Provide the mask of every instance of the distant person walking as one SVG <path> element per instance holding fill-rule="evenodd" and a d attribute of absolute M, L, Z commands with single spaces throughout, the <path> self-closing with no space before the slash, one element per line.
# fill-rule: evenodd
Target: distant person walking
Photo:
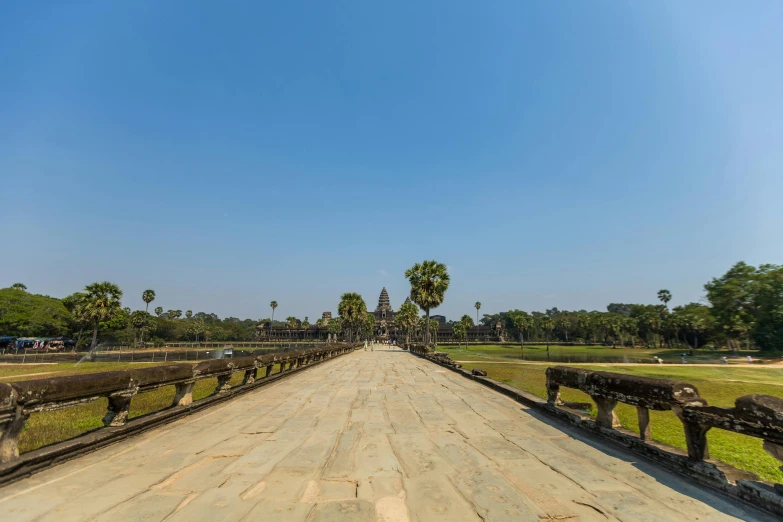
<path fill-rule="evenodd" d="M 365 339 L 364 346 L 364 351 L 367 351 L 367 342 Z"/>

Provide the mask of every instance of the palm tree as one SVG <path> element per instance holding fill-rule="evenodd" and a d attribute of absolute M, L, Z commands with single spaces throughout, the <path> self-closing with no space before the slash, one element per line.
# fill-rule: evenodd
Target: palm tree
<path fill-rule="evenodd" d="M 565 335 L 565 341 L 568 342 L 568 331 L 571 325 L 571 321 L 568 316 L 561 316 L 558 320 L 559 325 L 560 327 L 563 331 Z"/>
<path fill-rule="evenodd" d="M 524 312 L 515 315 L 513 319 L 513 325 L 517 330 L 520 337 L 521 349 L 524 350 L 524 334 L 525 330 L 529 329 L 532 324 L 532 320 L 530 316 Z"/>
<path fill-rule="evenodd" d="M 293 339 L 292 338 L 292 330 L 298 326 L 298 321 L 295 317 L 291 316 L 290 316 L 286 318 L 286 326 L 289 330 L 289 338 Z"/>
<path fill-rule="evenodd" d="M 430 319 L 429 322 L 430 331 L 434 331 L 433 338 L 434 336 L 434 343 L 437 347 L 438 337 L 439 336 L 437 336 L 440 324 L 437 320 L 433 319 Z"/>
<path fill-rule="evenodd" d="M 475 326 L 473 320 L 468 314 L 464 314 L 460 319 L 460 323 L 465 326 L 465 335 L 466 351 L 468 348 L 468 335 L 469 329 Z"/>
<path fill-rule="evenodd" d="M 659 300 L 664 303 L 664 307 L 665 305 L 668 309 L 668 303 L 672 298 L 671 292 L 667 289 L 663 289 L 658 291 L 657 295 Z"/>
<path fill-rule="evenodd" d="M 122 292 L 118 286 L 109 282 L 101 282 L 88 285 L 85 288 L 84 316 L 93 324 L 93 332 L 90 350 L 95 348 L 99 326 L 101 322 L 109 321 L 122 311 L 120 301 L 122 297 Z"/>
<path fill-rule="evenodd" d="M 354 331 L 359 329 L 367 311 L 366 304 L 360 294 L 353 292 L 349 292 L 341 295 L 341 300 L 338 306 L 338 313 L 342 320 L 343 326 L 348 329 L 349 342 L 353 342 L 353 337 Z"/>
<path fill-rule="evenodd" d="M 149 315 L 146 311 L 136 310 L 131 313 L 129 319 L 130 319 L 130 323 L 136 331 L 136 335 L 134 337 L 134 344 L 136 344 L 136 339 L 141 339 L 143 335 L 143 329 L 145 325 L 146 326 Z"/>
<path fill-rule="evenodd" d="M 552 318 L 548 316 L 541 317 L 540 324 L 541 328 L 545 331 L 546 336 L 547 352 L 549 352 L 550 334 L 554 326 Z"/>
<path fill-rule="evenodd" d="M 465 324 L 461 322 L 457 322 L 452 326 L 453 332 L 454 337 L 458 339 L 458 350 L 461 346 L 460 341 L 466 338 L 466 328 Z M 467 343 L 466 348 L 467 350 Z"/>
<path fill-rule="evenodd" d="M 145 303 L 146 303 L 145 312 L 148 312 L 148 308 L 150 303 L 155 300 L 156 295 L 154 290 L 150 289 L 146 289 L 142 294 L 142 298 Z"/>
<path fill-rule="evenodd" d="M 342 322 L 339 317 L 330 320 L 327 326 L 327 332 L 332 335 L 334 341 L 337 341 L 338 334 L 340 334 L 342 330 Z"/>
<path fill-rule="evenodd" d="M 166 314 L 169 319 L 174 319 L 176 316 L 176 311 L 171 309 L 167 311 Z"/>
<path fill-rule="evenodd" d="M 62 302 L 66 309 L 70 312 L 75 323 L 79 326 L 79 330 L 75 347 L 78 349 L 85 326 L 89 326 L 89 321 L 85 315 L 84 307 L 85 307 L 87 295 L 81 292 L 77 292 L 62 299 Z"/>
<path fill-rule="evenodd" d="M 192 310 L 187 310 L 185 313 L 186 318 L 189 319 L 193 316 L 193 314 Z"/>
<path fill-rule="evenodd" d="M 274 300 L 270 302 L 270 306 L 272 310 L 272 316 L 271 320 L 273 323 L 274 319 L 274 312 L 278 305 L 277 301 L 274 301 Z M 270 329 L 271 327 L 271 322 L 270 324 Z"/>
<path fill-rule="evenodd" d="M 395 316 L 395 321 L 406 333 L 406 344 L 410 344 L 410 335 L 413 330 L 414 332 L 419 320 L 418 315 L 418 308 L 413 302 L 405 302 L 400 308 Z"/>
<path fill-rule="evenodd" d="M 161 307 L 156 307 L 154 310 L 155 314 L 159 317 L 163 314 L 163 308 Z"/>
<path fill-rule="evenodd" d="M 425 347 L 429 345 L 430 337 L 430 310 L 439 306 L 444 302 L 445 293 L 449 286 L 450 280 L 446 265 L 433 260 L 426 260 L 406 270 L 405 275 L 411 285 L 411 299 L 425 311 L 426 316 Z"/>
<path fill-rule="evenodd" d="M 310 326 L 308 316 L 305 316 L 305 317 L 301 324 L 302 328 L 305 329 L 304 336 L 306 339 L 308 331 L 307 330 Z"/>
<path fill-rule="evenodd" d="M 476 325 L 479 325 L 479 319 L 478 317 L 479 311 L 481 307 L 481 302 L 477 301 L 478 302 L 475 302 L 474 306 L 476 310 Z"/>

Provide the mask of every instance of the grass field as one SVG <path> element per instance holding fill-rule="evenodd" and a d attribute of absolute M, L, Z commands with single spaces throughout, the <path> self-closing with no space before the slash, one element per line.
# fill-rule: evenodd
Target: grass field
<path fill-rule="evenodd" d="M 550 361 L 554 363 L 560 362 L 571 363 L 653 363 L 653 357 L 656 356 L 669 363 L 681 363 L 681 353 L 690 353 L 690 350 L 647 348 L 639 348 L 596 346 L 553 346 L 549 350 Z M 467 351 L 463 343 L 461 350 L 455 345 L 438 345 L 437 350 L 448 353 L 452 359 L 467 360 L 514 360 L 547 361 L 546 345 L 528 345 L 522 350 L 519 345 L 469 345 Z M 757 351 L 741 351 L 733 353 L 729 351 L 700 349 L 687 356 L 688 363 L 720 363 L 721 357 L 728 356 L 730 365 L 738 364 L 747 365 L 746 357 L 750 354 L 757 363 L 782 361 L 780 354 L 761 353 Z"/>
<path fill-rule="evenodd" d="M 741 396 L 756 393 L 772 395 L 783 398 L 783 368 L 716 367 L 649 365 L 624 366 L 619 365 L 579 365 L 579 367 L 643 376 L 678 379 L 694 385 L 711 406 L 732 407 L 735 399 Z M 741 469 L 751 471 L 763 479 L 775 482 L 783 482 L 783 473 L 779 469 L 780 463 L 765 452 L 762 447 L 763 440 L 713 428 L 708 434 L 711 457 Z M 532 363 L 509 364 L 487 361 L 463 362 L 465 369 L 480 368 L 486 370 L 489 377 L 544 398 L 546 397 L 545 378 L 546 365 Z M 682 424 L 672 412 L 650 411 L 652 432 L 655 440 L 680 448 L 686 449 Z M 638 432 L 638 426 L 635 407 L 618 403 L 617 413 L 624 428 Z M 565 401 L 591 402 L 589 396 L 577 390 L 561 388 L 561 393 Z M 466 360 L 461 353 L 453 359 Z"/>
<path fill-rule="evenodd" d="M 106 397 L 86 404 L 49 412 L 33 413 L 26 423 L 19 440 L 19 452 L 23 453 L 47 445 L 69 439 L 94 429 L 102 427 L 102 418 L 106 414 L 108 403 Z M 129 369 L 136 367 L 149 367 L 150 363 L 83 363 L 76 365 L 72 362 L 46 365 L 8 365 L 0 366 L 0 382 L 9 382 L 58 376 Z M 129 417 L 133 418 L 171 406 L 175 393 L 174 385 L 137 395 L 132 400 Z M 214 391 L 217 385 L 216 377 L 197 381 L 194 387 L 193 396 L 194 401 L 207 397 Z M 231 386 L 240 384 L 244 377 L 244 372 L 236 372 L 230 382 Z M 273 372 L 279 372 L 279 365 L 275 365 Z"/>

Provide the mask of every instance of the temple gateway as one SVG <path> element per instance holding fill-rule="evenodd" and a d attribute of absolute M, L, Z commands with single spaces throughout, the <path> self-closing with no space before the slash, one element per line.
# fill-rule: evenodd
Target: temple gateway
<path fill-rule="evenodd" d="M 390 299 L 387 290 L 383 287 L 379 296 L 378 305 L 373 313 L 376 319 L 375 336 L 381 339 L 397 339 L 397 330 L 394 323 L 395 312 L 390 303 Z M 410 302 L 410 297 L 408 297 L 405 302 Z"/>

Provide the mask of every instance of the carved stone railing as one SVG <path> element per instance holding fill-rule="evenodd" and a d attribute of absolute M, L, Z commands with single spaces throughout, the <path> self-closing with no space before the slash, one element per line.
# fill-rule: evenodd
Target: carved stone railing
<path fill-rule="evenodd" d="M 684 421 L 698 427 L 698 432 L 706 434 L 710 428 L 718 428 L 743 434 L 763 439 L 763 448 L 774 458 L 783 464 L 783 399 L 766 395 L 754 394 L 736 399 L 734 408 L 724 408 L 705 406 L 686 408 L 682 414 Z M 775 484 L 775 489 L 783 496 L 783 484 Z M 704 445 L 705 453 L 700 458 L 709 458 Z"/>
<path fill-rule="evenodd" d="M 550 407 L 555 408 L 564 404 L 560 397 L 560 387 L 566 387 L 581 390 L 589 395 L 597 406 L 596 425 L 609 430 L 617 429 L 620 425 L 614 410 L 618 402 L 636 406 L 641 440 L 648 441 L 652 439 L 649 418 L 649 410 L 672 410 L 683 424 L 688 457 L 696 462 L 710 459 L 706 433 L 714 427 L 763 439 L 765 450 L 783 464 L 783 399 L 764 395 L 751 395 L 737 398 L 734 408 L 709 407 L 693 385 L 673 380 L 632 376 L 623 374 L 588 370 L 560 366 L 547 369 L 547 401 Z M 783 484 L 774 484 L 775 489 L 783 495 Z"/>
<path fill-rule="evenodd" d="M 275 365 L 279 364 L 281 374 L 302 366 L 334 357 L 354 350 L 357 345 L 335 344 L 316 348 L 265 355 L 203 361 L 194 365 L 182 363 L 108 372 L 56 377 L 0 384 L 0 465 L 10 463 L 20 458 L 18 447 L 19 435 L 31 413 L 57 410 L 84 404 L 104 397 L 108 399 L 108 408 L 103 420 L 104 427 L 120 428 L 127 423 L 132 399 L 135 395 L 166 386 L 175 386 L 175 397 L 169 408 L 187 408 L 193 404 L 193 388 L 197 381 L 212 378 L 217 378 L 217 385 L 212 396 L 226 394 L 236 388 L 248 387 L 257 381 L 269 378 Z M 228 384 L 233 374 L 244 373 L 242 383 L 233 387 Z"/>
<path fill-rule="evenodd" d="M 441 352 L 437 352 L 427 349 L 423 344 L 410 345 L 410 352 L 414 354 L 441 365 L 457 368 L 461 368 L 461 365 L 451 360 L 448 354 Z"/>

